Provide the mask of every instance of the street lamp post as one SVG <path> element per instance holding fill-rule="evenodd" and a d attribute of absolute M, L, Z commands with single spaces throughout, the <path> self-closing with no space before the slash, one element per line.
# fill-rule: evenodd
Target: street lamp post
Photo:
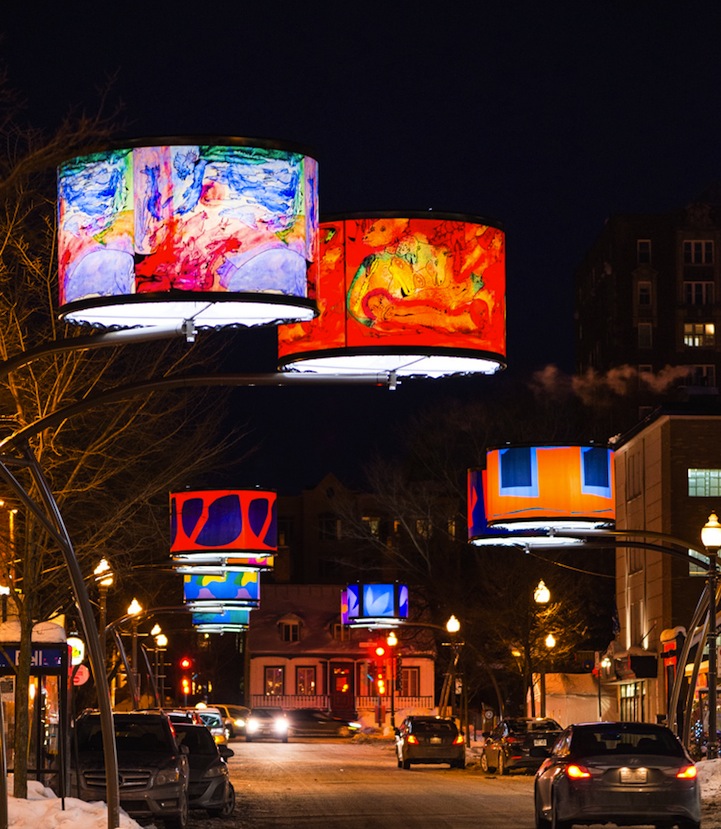
<path fill-rule="evenodd" d="M 540 580 L 534 591 L 533 596 L 534 602 L 539 606 L 544 606 L 549 603 L 551 596 L 550 591 L 543 580 Z M 531 651 L 531 642 L 529 641 L 527 652 L 528 669 L 527 684 L 530 680 L 531 695 L 531 715 L 535 716 L 536 707 L 535 700 L 535 692 L 533 680 L 533 663 Z M 540 712 L 541 716 L 545 716 L 545 667 L 541 665 L 540 680 Z M 526 689 L 523 690 L 525 695 Z"/>
<path fill-rule="evenodd" d="M 163 706 L 165 698 L 164 688 L 165 680 L 165 658 L 164 654 L 168 644 L 168 639 L 166 635 L 160 632 L 155 637 L 155 656 L 156 678 L 156 684 L 158 691 L 160 706 Z"/>
<path fill-rule="evenodd" d="M 132 632 L 131 647 L 131 668 L 132 672 L 134 703 L 136 708 L 139 704 L 139 685 L 138 656 L 138 615 L 143 611 L 142 607 L 136 598 L 134 598 L 127 609 L 127 613 L 131 618 L 131 628 Z"/>
<path fill-rule="evenodd" d="M 546 714 L 546 666 L 545 659 L 541 667 L 540 678 L 540 716 L 545 718 Z M 556 639 L 550 632 L 545 638 L 544 642 L 549 654 L 556 644 Z"/>
<path fill-rule="evenodd" d="M 396 652 L 395 648 L 399 643 L 394 631 L 391 630 L 387 637 L 386 641 L 390 651 L 390 667 L 389 676 L 391 693 L 390 702 L 390 722 L 391 728 L 395 729 L 395 698 L 396 676 Z"/>
<path fill-rule="evenodd" d="M 717 712 L 717 607 L 716 599 L 717 585 L 717 563 L 718 551 L 721 546 L 721 525 L 714 511 L 701 531 L 701 538 L 709 558 L 707 580 L 708 602 L 708 623 L 707 636 L 708 658 L 708 726 L 707 759 L 716 759 L 718 755 Z"/>
<path fill-rule="evenodd" d="M 107 624 L 107 596 L 109 588 L 114 584 L 114 574 L 110 565 L 106 558 L 102 558 L 94 571 L 94 574 L 99 593 L 99 622 L 98 627 L 99 631 L 100 647 L 104 667 L 106 663 L 106 633 L 105 629 Z"/>

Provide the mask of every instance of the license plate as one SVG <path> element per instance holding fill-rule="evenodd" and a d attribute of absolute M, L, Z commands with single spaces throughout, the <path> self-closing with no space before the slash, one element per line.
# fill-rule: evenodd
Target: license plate
<path fill-rule="evenodd" d="M 620 782 L 624 783 L 632 784 L 647 783 L 647 768 L 620 768 Z"/>
<path fill-rule="evenodd" d="M 547 743 L 546 739 L 534 739 L 534 746 L 545 746 L 548 744 Z"/>
<path fill-rule="evenodd" d="M 430 743 L 433 744 L 439 744 L 442 742 L 442 738 L 435 736 L 430 738 Z"/>

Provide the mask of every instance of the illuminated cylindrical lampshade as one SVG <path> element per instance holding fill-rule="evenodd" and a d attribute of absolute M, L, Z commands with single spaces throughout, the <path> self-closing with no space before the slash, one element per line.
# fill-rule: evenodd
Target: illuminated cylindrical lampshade
<path fill-rule="evenodd" d="M 136 143 L 70 159 L 58 167 L 58 244 L 61 317 L 68 322 L 104 327 L 163 326 L 192 319 L 197 329 L 230 325 L 259 325 L 292 320 L 309 320 L 315 315 L 315 302 L 307 294 L 307 264 L 314 259 L 317 236 L 317 162 L 302 150 L 277 143 L 245 139 L 207 139 L 203 144 L 197 139 L 165 139 L 141 147 Z"/>
<path fill-rule="evenodd" d="M 545 533 L 550 529 L 557 531 L 590 529 L 607 527 L 615 522 L 615 499 L 613 451 L 604 447 L 577 446 L 521 446 L 490 450 L 486 456 L 486 470 L 480 475 L 477 469 L 469 471 L 469 539 L 475 544 L 483 544 L 484 538 L 501 530 Z M 554 543 L 561 543 L 562 539 L 556 533 L 553 537 Z"/>
<path fill-rule="evenodd" d="M 378 623 L 398 623 L 408 617 L 409 594 L 407 585 L 395 583 L 357 583 L 348 585 L 342 593 L 341 600 L 341 615 L 342 623 L 361 627 Z"/>
<path fill-rule="evenodd" d="M 279 361 L 282 367 L 324 374 L 393 371 L 402 376 L 415 375 L 435 377 L 459 373 L 493 373 L 505 366 L 506 344 L 505 296 L 505 235 L 498 223 L 463 215 L 432 213 L 337 216 L 320 224 L 319 256 L 308 273 L 318 302 L 319 317 L 309 322 L 279 326 Z"/>
<path fill-rule="evenodd" d="M 170 551 L 176 562 L 195 563 L 224 561 L 228 564 L 244 566 L 252 560 L 260 562 L 257 566 L 267 567 L 267 560 L 277 552 L 276 492 L 259 489 L 235 489 L 231 490 L 211 490 L 183 491 L 170 494 Z"/>
<path fill-rule="evenodd" d="M 219 575 L 188 574 L 184 575 L 184 600 L 186 605 L 195 609 L 202 609 L 203 605 L 226 605 L 238 608 L 243 607 L 253 608 L 258 606 L 260 602 L 260 576 L 257 569 L 249 568 L 232 568 Z"/>
<path fill-rule="evenodd" d="M 198 632 L 212 633 L 241 632 L 248 629 L 251 609 L 224 609 L 219 612 L 208 613 L 204 612 L 192 612 L 192 623 L 196 628 Z"/>

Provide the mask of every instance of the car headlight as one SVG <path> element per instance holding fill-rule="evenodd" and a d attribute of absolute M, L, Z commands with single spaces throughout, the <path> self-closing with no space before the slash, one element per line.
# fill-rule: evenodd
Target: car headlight
<path fill-rule="evenodd" d="M 249 719 L 246 726 L 247 730 L 252 733 L 258 730 L 259 724 L 257 720 L 253 719 Z"/>
<path fill-rule="evenodd" d="M 225 775 L 226 771 L 224 767 L 220 765 L 215 765 L 207 769 L 203 776 L 205 778 L 213 778 Z"/>
<path fill-rule="evenodd" d="M 243 718 L 239 718 L 234 721 L 234 725 L 240 728 L 241 728 L 245 727 L 246 723 L 244 719 Z"/>
<path fill-rule="evenodd" d="M 155 783 L 159 786 L 178 782 L 180 779 L 180 773 L 178 767 L 171 767 L 173 768 L 162 769 L 157 772 L 155 778 Z"/>
<path fill-rule="evenodd" d="M 281 733 L 285 733 L 288 729 L 288 722 L 284 719 L 279 718 L 275 720 L 274 725 L 276 732 Z"/>

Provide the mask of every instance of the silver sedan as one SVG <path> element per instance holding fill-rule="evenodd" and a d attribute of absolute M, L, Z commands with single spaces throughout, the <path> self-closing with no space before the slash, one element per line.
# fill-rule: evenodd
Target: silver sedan
<path fill-rule="evenodd" d="M 652 824 L 659 829 L 700 829 L 700 791 L 695 765 L 677 737 L 666 726 L 632 722 L 574 724 L 565 730 L 536 774 L 534 788 L 536 829 L 570 829 L 573 825 L 611 822 L 619 825 Z"/>

